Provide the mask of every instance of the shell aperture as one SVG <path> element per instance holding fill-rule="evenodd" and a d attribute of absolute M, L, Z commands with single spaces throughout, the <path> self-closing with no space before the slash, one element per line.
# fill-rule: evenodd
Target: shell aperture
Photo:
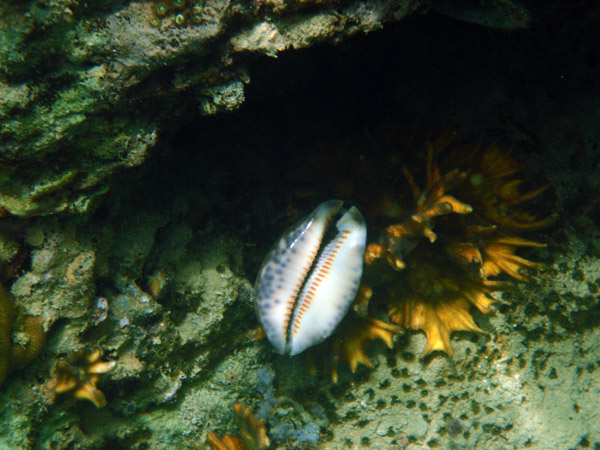
<path fill-rule="evenodd" d="M 366 226 L 363 215 L 353 206 L 336 222 L 337 234 L 323 249 L 321 243 L 330 223 L 340 210 L 343 204 L 342 200 L 330 200 L 321 204 L 299 224 L 283 234 L 268 254 L 259 272 L 255 287 L 256 309 L 267 338 L 279 353 L 287 353 L 293 356 L 321 342 L 331 335 L 346 313 L 357 293 L 363 268 L 363 257 L 366 241 Z"/>

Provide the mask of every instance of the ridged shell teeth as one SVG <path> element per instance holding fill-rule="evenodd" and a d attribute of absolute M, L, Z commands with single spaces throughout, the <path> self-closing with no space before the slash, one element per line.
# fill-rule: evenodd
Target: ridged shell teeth
<path fill-rule="evenodd" d="M 366 239 L 366 226 L 361 213 L 353 206 L 336 223 L 338 234 L 323 249 L 321 244 L 330 222 L 342 207 L 343 202 L 339 200 L 329 200 L 320 205 L 298 225 L 283 234 L 268 254 L 259 272 L 255 287 L 257 314 L 267 337 L 279 353 L 297 354 L 321 342 L 331 335 L 346 313 L 356 294 L 360 282 Z"/>

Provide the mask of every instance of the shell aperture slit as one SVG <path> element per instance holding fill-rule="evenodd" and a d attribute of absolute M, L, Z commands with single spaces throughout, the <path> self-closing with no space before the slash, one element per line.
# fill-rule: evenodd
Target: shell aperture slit
<path fill-rule="evenodd" d="M 293 356 L 321 342 L 331 335 L 343 318 L 355 297 L 360 283 L 366 239 L 366 226 L 362 214 L 353 206 L 336 222 L 337 235 L 322 249 L 322 240 L 331 222 L 343 206 L 342 200 L 330 200 L 321 204 L 298 225 L 284 233 L 269 252 L 259 272 L 255 286 L 256 311 L 267 338 L 279 353 L 287 353 Z"/>

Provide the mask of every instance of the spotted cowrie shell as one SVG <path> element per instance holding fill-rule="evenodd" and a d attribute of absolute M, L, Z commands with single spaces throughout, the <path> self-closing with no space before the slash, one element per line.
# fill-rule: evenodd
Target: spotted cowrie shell
<path fill-rule="evenodd" d="M 321 204 L 299 224 L 284 233 L 269 252 L 259 272 L 255 286 L 255 294 L 257 315 L 268 339 L 278 352 L 295 355 L 323 341 L 332 334 L 347 312 L 356 295 L 361 279 L 366 238 L 366 225 L 362 215 L 356 207 L 349 208 L 336 223 L 337 233 L 324 247 L 322 241 L 331 223 L 341 210 L 343 204 L 342 200 L 330 200 Z"/>

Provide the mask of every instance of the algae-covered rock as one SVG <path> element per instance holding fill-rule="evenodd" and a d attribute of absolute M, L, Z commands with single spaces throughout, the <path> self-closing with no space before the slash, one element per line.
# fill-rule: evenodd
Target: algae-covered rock
<path fill-rule="evenodd" d="M 149 429 L 156 435 L 156 448 L 163 448 L 157 442 L 178 442 L 194 428 L 193 440 L 210 430 L 206 417 L 228 417 L 227 411 L 217 414 L 226 398 L 245 397 L 256 383 L 256 374 L 239 375 L 258 361 L 260 350 L 248 329 L 252 312 L 249 281 L 239 275 L 241 271 L 240 242 L 235 238 L 212 233 L 194 233 L 180 219 L 181 205 L 175 204 L 159 213 L 145 215 L 142 221 L 133 220 L 140 212 L 127 206 L 126 220 L 112 229 L 96 224 L 83 225 L 72 217 L 59 220 L 41 217 L 23 233 L 31 248 L 30 265 L 15 277 L 11 289 L 16 301 L 7 294 L 2 297 L 2 334 L 0 358 L 3 379 L 10 376 L 0 395 L 3 406 L 0 416 L 0 446 L 27 449 L 27 436 L 33 433 L 39 436 L 34 443 L 37 448 L 65 447 L 70 441 L 82 448 L 92 448 L 104 439 L 120 439 L 134 430 Z M 27 383 L 18 382 L 5 367 L 12 346 L 28 344 L 20 325 L 12 325 L 13 309 L 42 321 L 49 336 L 42 355 L 25 374 Z M 84 360 L 94 354 L 90 367 L 110 367 L 110 371 L 97 372 L 89 370 L 81 385 L 75 385 L 77 370 L 66 366 L 74 361 Z M 99 397 L 103 401 L 87 402 L 82 414 L 74 412 L 74 403 Z M 107 421 L 95 422 L 93 414 L 101 414 Z M 174 411 L 170 406 L 183 401 L 182 407 Z M 10 430 L 17 427 L 18 439 L 14 439 Z M 71 378 L 65 376 L 65 367 L 70 369 Z M 240 333 L 240 323 L 247 330 Z"/>
<path fill-rule="evenodd" d="M 318 42 L 337 42 L 357 32 L 378 29 L 385 20 L 397 20 L 415 9 L 419 2 L 400 1 L 296 2 L 293 8 L 282 8 L 281 4 L 225 0 L 116 2 L 66 0 L 51 2 L 18 2 L 3 6 L 0 15 L 0 212 L 20 216 L 44 215 L 59 212 L 85 212 L 99 195 L 105 193 L 114 172 L 142 164 L 156 141 L 158 131 L 174 126 L 191 107 L 204 115 L 235 109 L 244 101 L 244 86 L 249 80 L 239 52 L 259 52 L 274 56 L 285 49 L 306 47 Z"/>
<path fill-rule="evenodd" d="M 48 221 L 42 229 L 38 228 L 36 232 L 42 235 L 40 246 L 32 250 L 30 255 L 31 269 L 18 278 L 11 287 L 11 291 L 21 305 L 29 314 L 41 317 L 46 328 L 50 328 L 55 321 L 61 318 L 81 318 L 87 311 L 91 296 L 95 291 L 94 283 L 95 247 L 88 239 L 79 239 L 73 224 L 69 225 L 59 221 Z"/>

